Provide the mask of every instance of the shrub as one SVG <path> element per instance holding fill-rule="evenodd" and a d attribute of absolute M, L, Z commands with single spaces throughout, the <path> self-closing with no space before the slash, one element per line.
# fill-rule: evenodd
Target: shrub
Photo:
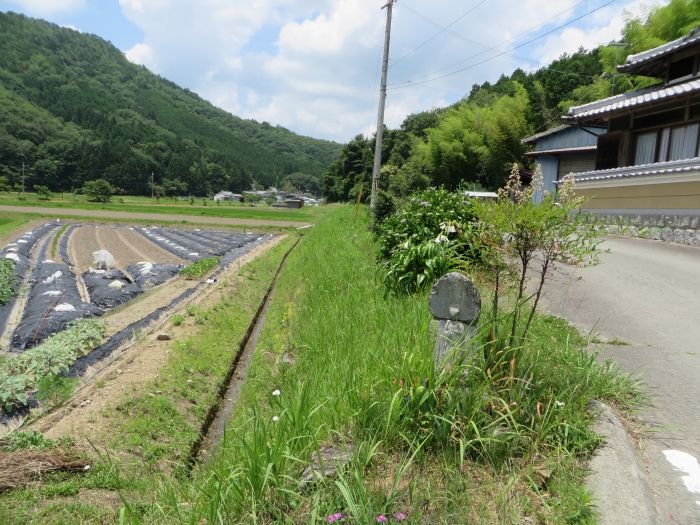
<path fill-rule="evenodd" d="M 396 211 L 396 204 L 392 195 L 385 191 L 380 190 L 377 194 L 377 199 L 374 207 L 371 211 L 372 215 L 372 230 L 377 231 L 383 222 Z"/>
<path fill-rule="evenodd" d="M 36 185 L 34 186 L 34 190 L 38 195 L 40 200 L 48 200 L 52 197 L 52 193 L 48 187 L 43 185 Z"/>
<path fill-rule="evenodd" d="M 429 287 L 443 275 L 460 264 L 458 256 L 472 257 L 471 244 L 474 216 L 471 203 L 462 195 L 442 189 L 431 188 L 420 192 L 407 200 L 399 210 L 384 220 L 382 224 L 376 227 L 378 242 L 378 255 L 382 269 L 384 285 L 390 290 L 401 293 L 412 293 Z"/>
<path fill-rule="evenodd" d="M 88 201 L 95 202 L 106 203 L 110 201 L 112 195 L 117 193 L 117 189 L 112 186 L 106 179 L 97 179 L 92 181 L 88 181 L 83 185 L 81 193 L 86 195 Z"/>

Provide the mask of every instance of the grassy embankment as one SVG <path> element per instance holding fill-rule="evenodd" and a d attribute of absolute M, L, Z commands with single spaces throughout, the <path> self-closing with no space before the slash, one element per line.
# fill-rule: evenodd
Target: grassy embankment
<path fill-rule="evenodd" d="M 193 206 L 184 201 L 169 199 L 162 199 L 159 203 L 144 197 L 114 197 L 110 203 L 93 203 L 85 201 L 83 197 L 66 194 L 63 199 L 55 197 L 49 200 L 41 200 L 34 194 L 26 193 L 24 199 L 18 199 L 16 193 L 5 193 L 0 195 L 0 205 L 13 206 L 30 206 L 34 207 L 89 210 L 100 210 L 137 213 L 153 213 L 241 219 L 249 219 L 308 222 L 313 220 L 318 214 L 318 208 L 312 207 L 297 209 L 275 208 L 267 206 L 263 203 L 254 207 L 237 203 L 224 203 L 218 204 L 200 199 L 195 199 Z"/>
<path fill-rule="evenodd" d="M 232 281 L 220 280 L 219 286 L 224 286 L 225 300 L 211 307 L 188 307 L 183 315 L 174 316 L 172 324 L 174 341 L 165 364 L 156 378 L 122 398 L 113 406 L 100 412 L 94 420 L 102 430 L 93 441 L 95 449 L 89 448 L 83 452 L 92 458 L 91 470 L 83 475 L 54 474 L 47 477 L 38 486 L 0 493 L 0 523 L 56 525 L 72 525 L 76 523 L 116 523 L 118 519 L 122 496 L 143 512 L 152 510 L 153 489 L 162 477 L 182 475 L 192 445 L 199 436 L 199 432 L 209 407 L 216 401 L 218 391 L 241 340 L 284 255 L 296 239 L 292 235 L 258 258 L 244 266 Z M 20 436 L 23 443 L 47 445 L 46 440 Z M 109 381 L 97 381 L 97 388 L 109 388 Z"/>
<path fill-rule="evenodd" d="M 519 377 L 497 382 L 483 372 L 483 357 L 477 352 L 475 367 L 436 375 L 432 365 L 432 342 L 426 296 L 388 297 L 377 282 L 372 241 L 365 216 L 356 221 L 352 207 L 332 207 L 292 253 L 277 288 L 259 344 L 221 452 L 187 478 L 181 471 L 200 421 L 213 398 L 214 385 L 223 372 L 238 331 L 227 328 L 240 314 L 240 306 L 227 302 L 208 312 L 191 312 L 202 332 L 178 346 L 165 373 L 110 414 L 114 459 L 102 458 L 88 476 L 51 480 L 40 487 L 12 492 L 0 498 L 0 506 L 18 523 L 110 523 L 122 501 L 112 495 L 112 509 L 78 499 L 79 490 L 98 489 L 123 497 L 121 520 L 128 523 L 320 523 L 336 513 L 347 523 L 373 523 L 379 515 L 412 523 L 526 523 L 593 523 L 589 496 L 582 487 L 586 458 L 599 442 L 591 430 L 586 404 L 596 397 L 626 407 L 636 402 L 635 384 L 610 367 L 600 365 L 584 349 L 586 342 L 562 320 L 538 317 L 529 341 L 519 354 Z M 299 476 L 314 452 L 324 446 L 353 451 L 352 460 L 335 478 L 300 487 Z"/>
<path fill-rule="evenodd" d="M 520 376 L 497 381 L 483 372 L 483 357 L 477 352 L 475 368 L 436 374 L 432 364 L 432 342 L 426 296 L 396 298 L 384 294 L 375 277 L 374 248 L 365 217 L 355 221 L 352 207 L 334 207 L 291 255 L 276 292 L 261 339 L 221 451 L 209 464 L 197 468 L 191 480 L 166 480 L 159 489 L 157 505 L 146 508 L 130 504 L 124 514 L 125 521 L 136 523 L 322 523 L 335 515 L 347 523 L 374 523 L 378 516 L 415 523 L 571 523 L 594 523 L 590 498 L 582 485 L 587 457 L 599 442 L 590 429 L 591 417 L 585 408 L 590 399 L 601 399 L 625 407 L 637 402 L 636 384 L 610 366 L 599 364 L 585 349 L 586 341 L 562 320 L 538 316 L 527 344 L 518 354 Z M 336 477 L 303 487 L 298 482 L 313 453 L 326 446 L 352 451 L 352 460 Z"/>

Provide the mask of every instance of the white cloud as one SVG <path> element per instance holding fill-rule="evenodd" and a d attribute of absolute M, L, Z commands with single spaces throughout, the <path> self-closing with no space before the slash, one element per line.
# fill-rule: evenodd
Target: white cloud
<path fill-rule="evenodd" d="M 653 6 L 659 5 L 659 1 L 644 1 L 634 0 L 621 7 L 609 7 L 597 12 L 591 21 L 594 25 L 589 28 L 569 27 L 547 39 L 538 50 L 540 57 L 540 65 L 545 65 L 556 59 L 564 53 L 575 53 L 580 47 L 591 49 L 619 38 L 626 22 L 629 18 L 644 17 Z"/>
<path fill-rule="evenodd" d="M 85 0 L 10 0 L 14 3 L 25 9 L 32 14 L 42 16 L 48 16 L 53 14 L 75 10 L 84 7 L 85 4 Z"/>
<path fill-rule="evenodd" d="M 378 69 L 385 22 L 380 0 L 118 0 L 126 17 L 142 29 L 144 40 L 126 52 L 127 57 L 195 91 L 212 102 L 240 116 L 280 124 L 301 133 L 344 141 L 357 134 L 375 129 Z M 407 114 L 450 103 L 469 92 L 473 84 L 494 80 L 524 63 L 519 57 L 495 55 L 529 38 L 533 31 L 552 28 L 600 4 L 575 0 L 489 0 L 438 37 L 411 54 L 415 47 L 439 31 L 426 17 L 445 27 L 477 3 L 432 0 L 428 7 L 415 0 L 400 1 L 395 8 L 391 54 L 393 61 L 405 56 L 390 67 L 389 86 L 414 82 L 414 87 L 390 90 L 387 105 L 387 125 L 397 127 Z M 621 8 L 609 7 L 569 27 L 517 51 L 517 56 L 525 56 L 530 63 L 546 63 L 566 52 L 575 51 L 581 44 L 588 48 L 617 37 L 624 21 Z M 421 80 L 430 79 L 462 68 L 466 70 L 419 86 Z M 644 2 L 628 0 L 625 7 L 635 13 Z"/>
<path fill-rule="evenodd" d="M 139 43 L 134 46 L 125 52 L 125 55 L 128 60 L 134 63 L 145 66 L 156 71 L 157 67 L 157 64 L 154 57 L 153 49 L 147 44 L 143 43 Z"/>

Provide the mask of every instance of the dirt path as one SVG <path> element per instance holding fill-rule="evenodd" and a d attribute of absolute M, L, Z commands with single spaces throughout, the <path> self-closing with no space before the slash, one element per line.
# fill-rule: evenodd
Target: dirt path
<path fill-rule="evenodd" d="M 202 328 L 189 321 L 176 327 L 169 323 L 170 318 L 176 313 L 184 310 L 189 303 L 209 308 L 235 293 L 237 275 L 242 266 L 278 244 L 285 236 L 280 236 L 257 248 L 234 262 L 214 286 L 204 288 L 189 301 L 178 306 L 152 328 L 148 336 L 125 349 L 113 361 L 97 372 L 85 386 L 81 388 L 66 406 L 32 423 L 29 428 L 43 432 L 50 438 L 69 436 L 82 445 L 88 446 L 88 442 L 103 447 L 109 439 L 111 430 L 110 421 L 102 415 L 111 408 L 118 406 L 121 401 L 135 392 L 147 395 L 145 390 L 148 383 L 157 377 L 159 371 L 167 361 L 172 343 L 194 335 Z M 157 341 L 159 327 L 167 325 L 172 341 Z M 179 281 L 184 284 L 192 281 Z"/>
<path fill-rule="evenodd" d="M 24 206 L 14 206 L 0 205 L 0 211 L 5 212 L 41 214 L 52 216 L 64 216 L 106 219 L 133 219 L 180 223 L 184 221 L 191 223 L 212 225 L 219 224 L 234 226 L 238 225 L 255 227 L 256 226 L 279 227 L 295 227 L 300 228 L 310 226 L 310 223 L 291 221 L 284 221 L 257 219 L 231 218 L 153 213 L 137 213 L 100 210 L 67 209 Z"/>

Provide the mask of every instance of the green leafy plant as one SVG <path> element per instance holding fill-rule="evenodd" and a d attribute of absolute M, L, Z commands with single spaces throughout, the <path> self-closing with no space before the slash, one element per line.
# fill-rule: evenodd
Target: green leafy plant
<path fill-rule="evenodd" d="M 187 266 L 180 271 L 180 274 L 186 278 L 195 279 L 203 277 L 209 273 L 220 264 L 220 257 L 209 257 L 198 261 Z"/>
<path fill-rule="evenodd" d="M 473 223 L 475 218 L 471 203 L 464 195 L 441 189 L 430 188 L 416 194 L 407 200 L 402 207 L 376 227 L 378 246 L 378 257 L 381 265 L 382 277 L 387 289 L 401 293 L 413 293 L 429 287 L 443 275 L 459 265 L 458 254 L 468 257 L 475 256 L 471 248 Z"/>
<path fill-rule="evenodd" d="M 41 433 L 36 431 L 15 431 L 0 439 L 0 449 L 5 450 L 10 452 L 19 450 L 30 449 L 44 449 L 53 447 L 56 443 L 54 441 L 47 438 Z"/>
<path fill-rule="evenodd" d="M 14 272 L 15 262 L 9 259 L 0 259 L 0 306 L 4 305 L 15 295 L 15 291 L 14 287 L 16 283 L 16 280 Z"/>
<path fill-rule="evenodd" d="M 0 364 L 0 405 L 8 412 L 27 403 L 27 393 L 37 389 L 44 378 L 65 373 L 77 358 L 89 352 L 103 339 L 106 332 L 106 325 L 103 320 L 91 319 L 83 319 L 71 323 L 67 329 L 54 335 L 41 344 L 18 355 L 12 356 Z M 61 390 L 48 382 L 44 384 L 45 390 Z"/>

